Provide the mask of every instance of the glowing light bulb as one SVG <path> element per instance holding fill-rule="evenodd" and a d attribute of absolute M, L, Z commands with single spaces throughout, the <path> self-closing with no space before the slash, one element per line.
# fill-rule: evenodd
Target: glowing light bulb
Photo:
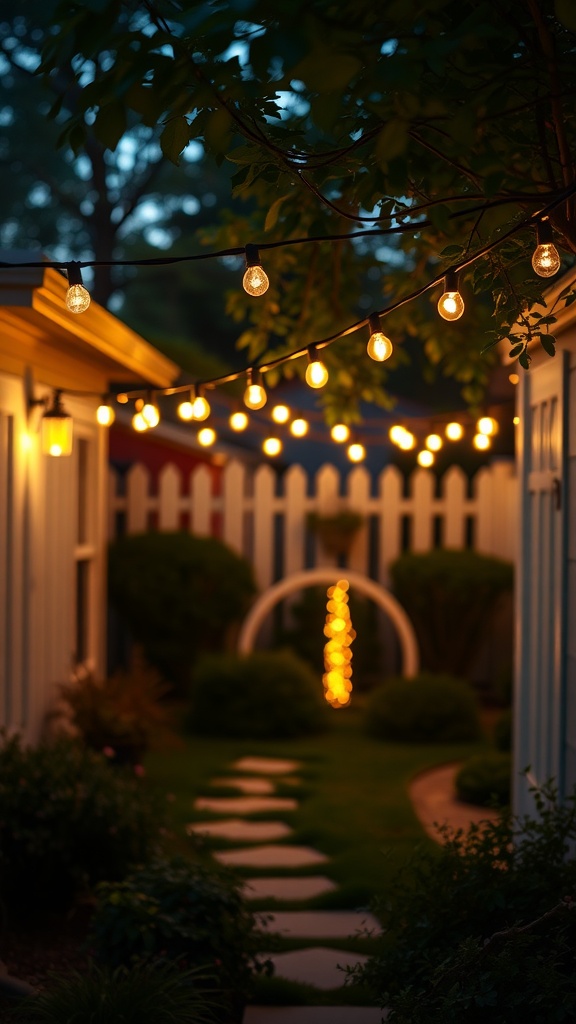
<path fill-rule="evenodd" d="M 87 310 L 91 301 L 89 292 L 83 285 L 80 264 L 76 261 L 67 265 L 67 273 L 69 285 L 66 293 L 65 304 L 68 310 L 78 314 Z"/>
<path fill-rule="evenodd" d="M 192 403 L 192 419 L 196 421 L 203 421 L 209 417 L 211 410 L 210 404 L 203 394 L 197 394 Z"/>
<path fill-rule="evenodd" d="M 424 468 L 428 468 L 432 466 L 434 462 L 434 456 L 433 452 L 427 449 L 424 449 L 419 452 L 417 456 L 417 461 L 420 466 Z"/>
<path fill-rule="evenodd" d="M 127 394 L 125 393 L 121 393 L 117 394 L 116 399 L 119 404 L 126 404 L 129 402 L 129 398 Z"/>
<path fill-rule="evenodd" d="M 473 443 L 476 449 L 481 450 L 486 450 L 490 448 L 491 444 L 491 440 L 490 436 L 484 433 L 477 433 L 473 439 Z"/>
<path fill-rule="evenodd" d="M 338 443 L 344 443 L 350 438 L 350 428 L 345 424 L 335 424 L 331 429 L 330 433 L 333 440 Z"/>
<path fill-rule="evenodd" d="M 464 431 L 462 425 L 456 421 L 448 423 L 445 429 L 445 433 L 447 438 L 452 441 L 456 441 L 460 440 L 463 436 Z"/>
<path fill-rule="evenodd" d="M 290 415 L 290 411 L 289 407 L 283 404 L 279 404 L 274 406 L 271 412 L 271 416 L 274 421 L 279 424 L 285 424 L 289 419 Z"/>
<path fill-rule="evenodd" d="M 395 424 L 390 428 L 389 433 L 389 437 L 392 442 L 400 446 L 400 443 L 406 433 L 406 429 L 402 425 Z"/>
<path fill-rule="evenodd" d="M 496 420 L 488 416 L 480 418 L 477 422 L 476 427 L 478 433 L 485 435 L 493 435 L 497 432 L 498 426 Z"/>
<path fill-rule="evenodd" d="M 400 439 L 397 443 L 400 448 L 405 451 L 410 451 L 415 447 L 416 443 L 416 438 L 414 434 L 405 429 Z"/>
<path fill-rule="evenodd" d="M 426 437 L 425 441 L 425 445 L 427 449 L 434 452 L 439 451 L 442 447 L 443 443 L 442 439 L 439 434 L 432 433 Z"/>
<path fill-rule="evenodd" d="M 269 456 L 278 456 L 282 450 L 282 443 L 280 439 L 275 437 L 269 437 L 264 440 L 262 447 L 265 454 Z"/>
<path fill-rule="evenodd" d="M 177 414 L 181 420 L 188 422 L 194 419 L 193 406 L 193 402 L 189 399 L 185 399 L 178 404 L 177 409 Z"/>
<path fill-rule="evenodd" d="M 247 414 L 241 411 L 233 412 L 229 419 L 229 424 L 232 429 L 237 432 L 241 432 L 247 428 L 249 421 Z"/>
<path fill-rule="evenodd" d="M 463 299 L 458 290 L 458 275 L 456 271 L 450 269 L 445 276 L 445 290 L 439 300 L 437 308 L 440 315 L 444 319 L 448 321 L 454 321 L 460 318 L 463 314 L 465 308 Z"/>
<path fill-rule="evenodd" d="M 303 418 L 299 417 L 294 419 L 290 425 L 290 430 L 293 436 L 300 438 L 305 436 L 308 432 L 309 428 L 309 423 Z"/>
<path fill-rule="evenodd" d="M 138 432 L 143 432 L 148 429 L 148 425 L 146 421 L 143 416 L 141 410 L 135 413 L 132 419 L 132 425 L 134 429 Z"/>
<path fill-rule="evenodd" d="M 310 346 L 308 350 L 308 363 L 305 374 L 306 381 L 311 388 L 317 389 L 321 388 L 327 383 L 329 374 L 325 364 L 320 360 L 316 358 L 316 351 L 315 346 Z"/>
<path fill-rule="evenodd" d="M 537 275 L 546 278 L 553 276 L 557 273 L 561 265 L 561 260 L 557 249 L 553 242 L 553 237 L 552 228 L 549 220 L 542 220 L 537 226 L 537 245 L 532 257 L 532 267 Z"/>
<path fill-rule="evenodd" d="M 109 400 L 104 399 L 98 407 L 96 413 L 96 418 L 98 423 L 103 426 L 109 426 L 115 421 L 115 411 Z"/>
<path fill-rule="evenodd" d="M 349 445 L 347 452 L 348 457 L 353 463 L 358 463 L 364 460 L 366 456 L 366 448 L 360 443 L 356 442 Z"/>
<path fill-rule="evenodd" d="M 52 407 L 43 414 L 41 422 L 41 440 L 43 453 L 55 457 L 71 455 L 73 443 L 73 418 L 66 413 L 62 403 L 61 392 L 57 390 L 54 394 Z"/>
<path fill-rule="evenodd" d="M 518 416 L 514 416 L 513 419 L 513 424 L 515 425 L 519 425 L 520 421 L 520 417 Z"/>
<path fill-rule="evenodd" d="M 217 436 L 215 430 L 209 427 L 204 427 L 197 432 L 197 441 L 204 447 L 208 447 L 215 443 Z"/>
<path fill-rule="evenodd" d="M 515 373 L 511 373 L 508 378 L 510 383 L 516 386 L 519 382 L 519 375 Z"/>
<path fill-rule="evenodd" d="M 154 428 L 160 421 L 160 413 L 157 405 L 151 396 L 147 398 L 145 403 L 142 408 L 141 413 L 144 420 L 149 428 Z"/>
<path fill-rule="evenodd" d="M 263 269 L 259 258 L 257 246 L 251 245 L 245 246 L 246 268 L 243 280 L 243 286 L 246 293 L 254 297 L 258 297 L 264 294 L 269 288 L 269 280 L 267 275 Z"/>
<path fill-rule="evenodd" d="M 389 358 L 393 351 L 392 341 L 380 330 L 380 317 L 376 314 L 371 314 L 369 318 L 369 323 L 370 335 L 367 347 L 367 352 L 370 358 L 378 362 L 382 362 Z"/>
<path fill-rule="evenodd" d="M 256 410 L 263 408 L 266 404 L 267 400 L 267 395 L 265 390 L 261 383 L 261 377 L 259 371 L 255 370 L 249 370 L 248 375 L 248 383 L 244 395 L 244 402 L 247 407 L 251 409 Z"/>

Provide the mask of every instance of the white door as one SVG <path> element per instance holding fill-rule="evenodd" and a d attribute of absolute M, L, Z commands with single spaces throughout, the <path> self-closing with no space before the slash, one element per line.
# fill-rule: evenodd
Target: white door
<path fill-rule="evenodd" d="M 516 594 L 517 619 L 513 806 L 515 813 L 531 813 L 534 808 L 530 788 L 554 778 L 562 796 L 564 783 L 564 674 L 566 634 L 566 560 L 565 467 L 568 364 L 566 352 L 558 352 L 556 356 L 525 374 L 520 395 L 519 466 L 521 485 L 520 520 L 520 553 Z"/>

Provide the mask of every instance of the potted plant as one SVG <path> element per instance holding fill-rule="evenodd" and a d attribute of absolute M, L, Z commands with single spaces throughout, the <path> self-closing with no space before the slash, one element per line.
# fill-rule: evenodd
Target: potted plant
<path fill-rule="evenodd" d="M 307 521 L 309 529 L 319 538 L 326 553 L 336 555 L 344 555 L 348 553 L 355 535 L 363 525 L 364 518 L 360 513 L 350 510 L 342 510 L 332 515 L 324 516 L 314 513 L 310 513 Z"/>

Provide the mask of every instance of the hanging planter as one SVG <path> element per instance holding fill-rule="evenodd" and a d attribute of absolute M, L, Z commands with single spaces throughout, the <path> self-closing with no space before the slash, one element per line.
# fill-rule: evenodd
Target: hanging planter
<path fill-rule="evenodd" d="M 364 523 L 364 517 L 359 513 L 351 511 L 343 511 L 330 516 L 321 516 L 316 513 L 309 513 L 307 521 L 308 529 L 319 538 L 325 553 L 335 555 L 346 555 L 349 551 L 355 536 Z"/>

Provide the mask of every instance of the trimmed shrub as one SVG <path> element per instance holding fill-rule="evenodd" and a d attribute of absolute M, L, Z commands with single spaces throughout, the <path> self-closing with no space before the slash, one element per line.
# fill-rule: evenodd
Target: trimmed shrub
<path fill-rule="evenodd" d="M 278 738 L 304 735 L 320 731 L 326 727 L 328 718 L 320 674 L 315 674 L 309 666 L 290 651 L 275 652 L 256 652 L 245 656 L 223 655 L 208 656 L 198 665 L 194 675 L 193 701 L 189 724 L 191 730 L 215 736 L 262 738 Z"/>
<path fill-rule="evenodd" d="M 465 683 L 451 676 L 423 673 L 411 679 L 396 677 L 390 679 L 369 694 L 365 710 L 365 726 L 368 733 L 378 738 L 401 742 L 447 742 L 474 739 L 479 735 L 479 722 L 477 704 L 472 693 Z"/>
<path fill-rule="evenodd" d="M 29 999 L 21 1006 L 17 1018 L 28 1024 L 69 1024 L 73 1021 L 94 1024 L 166 1024 L 212 1024 L 216 1019 L 214 1012 L 219 1005 L 218 997 L 200 988 L 203 978 L 197 971 L 181 971 L 174 965 L 166 964 L 138 967 L 129 971 L 122 967 L 114 971 L 92 965 L 86 973 L 75 972 L 53 979 L 53 987 Z"/>
<path fill-rule="evenodd" d="M 69 740 L 26 749 L 16 737 L 4 737 L 0 746 L 0 897 L 5 906 L 31 910 L 48 906 L 62 907 L 71 900 L 77 890 L 100 880 L 121 877 L 131 864 L 152 854 L 155 849 L 163 819 L 144 781 L 126 771 L 112 772 L 103 758 Z"/>
<path fill-rule="evenodd" d="M 511 592 L 513 585 L 513 566 L 507 562 L 466 550 L 434 550 L 424 554 L 405 553 L 390 565 L 390 570 L 394 592 L 412 620 L 419 642 L 423 668 L 436 672 L 446 672 L 464 678 L 476 657 L 484 640 L 498 600 L 503 594 Z"/>
<path fill-rule="evenodd" d="M 111 604 L 133 637 L 141 646 L 148 661 L 182 692 L 187 690 L 191 668 L 200 654 L 225 648 L 232 628 L 241 620 L 256 589 L 250 564 L 214 537 L 195 537 L 185 532 L 152 533 L 122 537 L 109 548 L 109 592 Z"/>
<path fill-rule="evenodd" d="M 576 943 L 576 915 L 573 908 L 576 889 L 576 793 L 560 804 L 553 786 L 534 791 L 535 816 L 474 825 L 466 832 L 443 829 L 443 843 L 438 847 L 421 846 L 389 886 L 386 897 L 377 907 L 385 937 L 380 951 L 356 975 L 375 992 L 379 1005 L 388 1007 L 394 1024 L 518 1024 L 553 1024 L 576 1019 L 576 976 L 573 953 Z"/>
<path fill-rule="evenodd" d="M 101 883 L 96 891 L 98 899 L 90 937 L 95 953 L 101 961 L 112 967 L 161 960 L 175 961 L 187 967 L 200 968 L 216 979 L 218 989 L 226 993 L 226 1004 L 238 1017 L 250 991 L 253 973 L 263 969 L 264 963 L 258 959 L 256 951 L 262 944 L 262 937 L 257 929 L 257 920 L 241 898 L 236 880 L 223 870 L 175 858 L 170 860 L 158 860 L 137 869 L 120 883 Z"/>
<path fill-rule="evenodd" d="M 462 765 L 455 777 L 455 787 L 458 798 L 464 801 L 481 806 L 507 806 L 510 802 L 511 768 L 511 758 L 509 754 L 494 751 L 472 756 Z"/>
<path fill-rule="evenodd" d="M 494 743 L 498 751 L 505 752 L 510 752 L 512 748 L 512 726 L 513 724 L 512 709 L 508 709 L 500 715 L 495 725 L 494 732 Z"/>

